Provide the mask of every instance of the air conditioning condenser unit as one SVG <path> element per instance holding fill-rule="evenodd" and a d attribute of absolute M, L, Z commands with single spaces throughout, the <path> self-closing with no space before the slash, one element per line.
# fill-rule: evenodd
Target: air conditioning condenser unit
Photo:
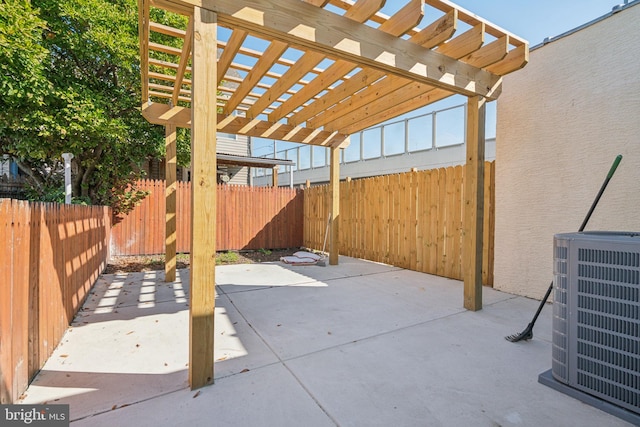
<path fill-rule="evenodd" d="M 579 232 L 554 235 L 554 289 L 552 351 L 552 368 L 539 376 L 539 382 L 570 395 L 628 421 L 640 426 L 640 233 L 624 232 Z"/>

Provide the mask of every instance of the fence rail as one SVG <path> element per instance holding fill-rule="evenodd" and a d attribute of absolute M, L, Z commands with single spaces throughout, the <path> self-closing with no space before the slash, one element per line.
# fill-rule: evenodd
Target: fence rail
<path fill-rule="evenodd" d="M 95 281 L 106 266 L 108 258 L 108 238 L 111 226 L 111 211 L 108 207 L 63 205 L 48 203 L 31 203 L 9 199 L 0 199 L 0 242 L 4 242 L 0 254 L 0 403 L 13 403 L 26 388 L 30 379 L 34 376 L 54 350 Z"/>
<path fill-rule="evenodd" d="M 302 246 L 303 196 L 303 191 L 298 189 L 225 185 L 217 185 L 217 229 L 216 250 L 249 250 L 297 247 Z M 111 255 L 147 255 L 165 253 L 165 182 L 161 180 L 142 180 L 135 186 L 150 193 L 132 212 L 115 225 L 112 231 L 111 246 Z M 190 252 L 191 184 L 187 182 L 179 182 L 177 190 L 176 223 L 177 224 L 177 252 Z"/>
<path fill-rule="evenodd" d="M 464 167 L 458 166 L 439 169 L 383 176 L 340 182 L 339 254 L 390 264 L 413 270 L 462 280 L 463 196 Z M 323 185 L 305 190 L 304 207 L 304 246 L 320 249 L 323 245 L 330 204 L 329 185 Z M 485 162 L 485 190 L 484 209 L 483 284 L 493 285 L 493 261 L 495 181 L 494 162 Z"/>

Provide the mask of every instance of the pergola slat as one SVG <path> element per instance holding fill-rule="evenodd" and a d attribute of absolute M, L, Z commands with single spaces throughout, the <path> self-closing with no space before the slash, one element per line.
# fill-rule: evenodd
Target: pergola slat
<path fill-rule="evenodd" d="M 148 47 L 149 45 L 149 50 L 172 55 L 179 57 L 181 56 L 181 54 L 182 50 L 171 46 L 164 45 L 159 43 L 149 42 Z"/>
<path fill-rule="evenodd" d="M 449 12 L 410 38 L 412 41 L 426 48 L 431 48 L 436 47 L 443 43 L 447 40 L 451 38 L 457 29 L 457 10 L 454 9 Z"/>
<path fill-rule="evenodd" d="M 231 35 L 225 49 L 223 51 L 218 61 L 218 86 L 220 85 L 234 58 L 247 36 L 247 32 L 242 30 L 234 30 Z"/>
<path fill-rule="evenodd" d="M 184 37 L 184 41 L 181 53 L 180 58 L 179 66 L 177 71 L 174 89 L 172 99 L 173 104 L 176 105 L 178 101 L 178 98 L 181 93 L 181 88 L 184 81 L 184 77 L 191 53 L 192 42 L 193 40 L 191 36 L 187 37 Z M 186 33 L 187 34 L 191 35 L 193 31 L 193 20 L 191 17 L 188 22 Z"/>
<path fill-rule="evenodd" d="M 247 116 L 253 118 L 260 114 L 264 109 L 268 107 L 290 88 L 293 86 L 312 69 L 322 61 L 326 57 L 322 54 L 313 52 L 306 52 L 303 56 L 296 64 L 289 69 L 282 77 L 265 92 L 247 112 Z"/>
<path fill-rule="evenodd" d="M 353 113 L 362 108 L 366 108 L 371 105 L 382 104 L 387 103 L 385 108 L 393 108 L 394 104 L 388 104 L 388 96 L 394 96 L 398 99 L 409 95 L 400 92 L 402 88 L 412 83 L 410 80 L 405 79 L 394 76 L 389 76 L 369 86 L 365 89 L 350 97 L 343 102 L 325 110 L 324 112 L 311 119 L 307 122 L 310 127 L 326 126 L 327 130 L 337 130 L 346 123 L 351 123 L 354 119 Z M 432 86 L 427 86 L 432 89 Z"/>
<path fill-rule="evenodd" d="M 173 82 L 175 83 L 176 79 L 176 75 L 169 75 L 161 73 L 153 72 L 148 72 L 148 75 L 149 79 L 162 80 L 166 81 Z M 191 85 L 192 83 L 190 79 L 183 79 L 183 84 L 187 85 Z"/>
<path fill-rule="evenodd" d="M 441 45 L 437 48 L 437 51 L 452 58 L 460 58 L 470 54 L 481 47 L 484 42 L 485 24 L 481 23 L 476 26 L 448 42 Z"/>
<path fill-rule="evenodd" d="M 269 121 L 276 122 L 294 110 L 308 100 L 312 98 L 339 80 L 354 69 L 356 65 L 352 63 L 344 61 L 337 61 L 329 67 L 320 75 L 309 84 L 292 96 L 284 103 L 274 110 L 268 117 Z"/>
<path fill-rule="evenodd" d="M 412 111 L 416 109 L 433 103 L 446 98 L 452 95 L 452 93 L 443 89 L 433 88 L 429 91 L 425 85 L 425 91 L 419 94 L 414 93 L 411 99 L 396 104 L 392 110 L 388 109 L 376 114 L 372 114 L 360 121 L 343 128 L 343 131 L 348 134 L 352 134 L 396 117 L 399 115 Z"/>
<path fill-rule="evenodd" d="M 139 32 L 140 51 L 141 63 L 141 75 L 142 85 L 141 89 L 142 101 L 145 102 L 149 99 L 149 90 L 148 86 L 149 80 L 149 46 L 148 48 L 150 34 L 149 27 L 149 4 L 148 0 L 138 0 L 139 18 L 138 26 Z"/>
<path fill-rule="evenodd" d="M 528 46 L 522 45 L 510 51 L 503 60 L 495 64 L 488 66 L 487 69 L 500 75 L 505 75 L 523 68 L 529 62 L 529 51 Z"/>
<path fill-rule="evenodd" d="M 325 126 L 326 129 L 339 131 L 362 121 L 373 115 L 390 110 L 394 113 L 388 117 L 392 118 L 398 115 L 401 110 L 397 109 L 398 105 L 404 103 L 406 99 L 411 99 L 415 101 L 416 97 L 423 93 L 433 90 L 433 86 L 427 85 L 420 83 L 413 83 L 391 77 L 384 80 L 391 80 L 388 85 L 382 85 L 386 90 L 380 92 L 380 96 L 376 98 L 377 91 L 371 90 L 361 96 L 360 94 L 355 97 L 359 102 L 353 104 L 354 109 L 350 111 L 345 111 L 343 115 L 338 108 L 330 118 L 334 119 Z M 423 105 L 418 105 L 412 109 L 418 108 Z M 376 84 L 370 88 L 375 89 Z M 312 124 L 315 124 L 312 119 Z"/>
<path fill-rule="evenodd" d="M 397 36 L 404 34 L 419 24 L 423 16 L 423 0 L 412 0 L 395 14 L 380 25 L 378 29 L 385 32 L 385 33 Z"/>
<path fill-rule="evenodd" d="M 287 44 L 277 41 L 273 41 L 265 51 L 264 54 L 247 75 L 246 77 L 227 102 L 224 109 L 226 114 L 231 114 L 235 108 L 258 82 L 262 77 L 266 75 L 269 70 L 281 55 L 287 48 Z"/>
<path fill-rule="evenodd" d="M 385 0 L 360 0 L 347 10 L 344 16 L 357 22 L 363 22 L 367 21 L 370 17 L 374 15 L 384 6 Z"/>
<path fill-rule="evenodd" d="M 179 29 L 151 21 L 149 23 L 149 29 L 152 31 L 174 37 L 184 39 L 186 34 L 190 34 L 189 30 L 183 30 Z"/>

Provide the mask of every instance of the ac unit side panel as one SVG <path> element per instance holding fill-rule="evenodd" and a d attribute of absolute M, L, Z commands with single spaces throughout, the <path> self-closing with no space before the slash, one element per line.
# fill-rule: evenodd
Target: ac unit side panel
<path fill-rule="evenodd" d="M 569 261 L 568 257 L 569 241 L 565 239 L 554 239 L 554 278 L 553 309 L 552 354 L 552 374 L 555 379 L 563 383 L 567 384 L 569 380 L 568 375 L 568 308 L 567 304 L 568 272 Z"/>
<path fill-rule="evenodd" d="M 568 244 L 567 315 L 567 384 L 571 386 L 636 413 L 640 413 L 640 235 L 634 233 L 598 234 L 577 233 L 573 235 L 556 235 L 556 245 Z M 554 329 L 566 327 L 554 318 Z"/>

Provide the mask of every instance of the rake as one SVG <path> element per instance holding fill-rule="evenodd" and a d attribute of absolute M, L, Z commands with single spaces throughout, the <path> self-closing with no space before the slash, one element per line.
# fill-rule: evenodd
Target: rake
<path fill-rule="evenodd" d="M 511 342 L 517 342 L 523 340 L 527 341 L 533 338 L 533 328 L 537 319 L 548 299 L 553 289 L 553 280 L 549 286 L 532 320 L 522 332 L 506 336 L 505 339 Z M 588 212 L 578 231 L 582 232 L 586 226 L 593 212 L 610 180 L 615 172 L 622 158 L 622 155 L 618 155 L 615 159 L 610 169 L 608 174 Z"/>
<path fill-rule="evenodd" d="M 322 258 L 317 261 L 316 265 L 324 267 L 326 266 L 326 256 L 325 251 L 327 240 L 328 233 L 332 215 L 330 212 L 327 222 L 327 223 L 324 240 L 322 251 Z"/>

